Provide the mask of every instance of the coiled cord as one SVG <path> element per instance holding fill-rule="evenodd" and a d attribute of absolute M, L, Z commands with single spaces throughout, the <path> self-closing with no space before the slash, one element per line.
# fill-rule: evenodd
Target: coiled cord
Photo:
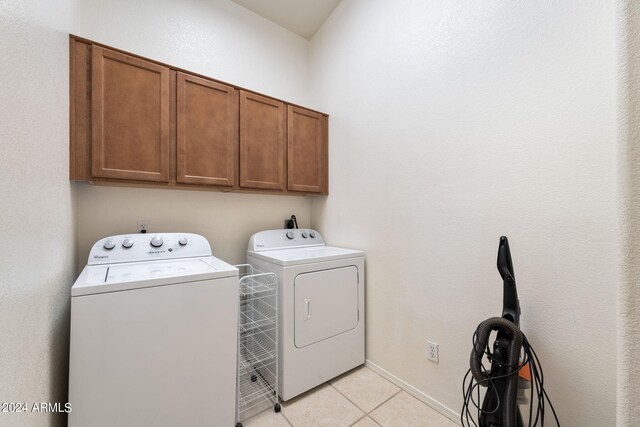
<path fill-rule="evenodd" d="M 522 349 L 524 356 L 522 363 L 517 366 L 513 366 L 502 363 L 502 365 L 513 369 L 506 375 L 492 375 L 481 362 L 482 379 L 476 381 L 469 368 L 463 380 L 463 406 L 460 416 L 460 420 L 463 427 L 480 427 L 480 414 L 492 414 L 500 410 L 503 404 L 493 381 L 519 375 L 520 370 L 528 368 L 530 373 L 532 387 L 529 405 L 528 427 L 534 427 L 538 425 L 544 427 L 546 404 L 550 407 L 557 426 L 561 427 L 555 410 L 544 387 L 544 374 L 537 354 L 522 331 Z M 488 387 L 488 392 L 495 393 L 496 408 L 482 410 L 481 387 Z M 478 331 L 483 324 L 480 324 L 474 333 L 472 341 L 474 350 L 479 348 Z M 483 354 L 491 363 L 495 360 L 487 342 Z"/>

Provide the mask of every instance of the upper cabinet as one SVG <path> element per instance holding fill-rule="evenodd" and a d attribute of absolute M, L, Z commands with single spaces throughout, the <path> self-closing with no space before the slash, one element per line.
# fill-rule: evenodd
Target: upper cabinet
<path fill-rule="evenodd" d="M 290 105 L 288 109 L 287 163 L 288 167 L 288 190 L 315 193 L 325 193 L 327 186 L 327 158 L 326 129 L 327 123 L 326 118 L 323 114 Z"/>
<path fill-rule="evenodd" d="M 187 74 L 177 72 L 177 182 L 189 184 L 203 184 L 232 187 L 235 183 L 238 131 L 237 111 L 238 105 L 238 91 L 231 87 Z"/>
<path fill-rule="evenodd" d="M 240 92 L 240 187 L 245 188 L 283 190 L 285 173 L 284 162 L 285 128 L 285 104 L 270 98 L 243 91 Z"/>
<path fill-rule="evenodd" d="M 112 185 L 147 186 L 298 195 L 328 194 L 327 115 L 297 106 L 235 86 L 76 37 L 70 36 L 70 179 Z"/>
<path fill-rule="evenodd" d="M 169 68 L 93 45 L 92 52 L 91 87 L 92 101 L 92 174 L 97 177 L 130 179 L 134 180 L 167 182 L 169 178 Z"/>

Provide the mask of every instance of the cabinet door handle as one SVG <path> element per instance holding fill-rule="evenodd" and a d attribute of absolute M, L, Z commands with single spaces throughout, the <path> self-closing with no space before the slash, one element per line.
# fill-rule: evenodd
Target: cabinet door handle
<path fill-rule="evenodd" d="M 305 308 L 305 321 L 310 319 L 311 318 L 310 309 L 310 299 L 306 299 L 304 300 Z"/>

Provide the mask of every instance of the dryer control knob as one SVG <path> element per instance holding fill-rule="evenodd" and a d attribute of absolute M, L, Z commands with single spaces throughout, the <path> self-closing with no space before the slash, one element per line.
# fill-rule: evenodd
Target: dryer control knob
<path fill-rule="evenodd" d="M 186 237 L 181 237 L 178 242 L 179 244 L 179 245 L 183 246 L 187 245 L 188 241 Z"/>
<path fill-rule="evenodd" d="M 107 250 L 112 250 L 115 246 L 115 242 L 111 239 L 109 239 L 105 241 L 103 245 L 103 248 Z"/>
<path fill-rule="evenodd" d="M 132 240 L 127 238 L 122 242 L 122 246 L 127 249 L 131 248 L 133 246 L 133 242 Z"/>
<path fill-rule="evenodd" d="M 307 232 L 302 232 L 301 235 L 303 238 L 307 238 L 308 236 Z"/>
<path fill-rule="evenodd" d="M 309 234 L 311 238 L 315 238 L 316 235 L 315 232 L 311 231 Z"/>
<path fill-rule="evenodd" d="M 163 244 L 164 243 L 162 238 L 156 236 L 152 238 L 150 242 L 151 246 L 152 246 L 157 248 L 162 246 Z"/>
<path fill-rule="evenodd" d="M 290 240 L 292 240 L 294 237 L 294 233 L 292 231 L 288 231 L 286 234 L 286 237 Z"/>

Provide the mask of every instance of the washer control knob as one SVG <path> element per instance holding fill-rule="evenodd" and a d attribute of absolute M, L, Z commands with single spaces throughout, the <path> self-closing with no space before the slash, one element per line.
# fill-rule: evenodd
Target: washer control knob
<path fill-rule="evenodd" d="M 179 244 L 179 245 L 183 246 L 187 245 L 188 241 L 189 240 L 185 237 L 181 237 L 178 242 Z"/>
<path fill-rule="evenodd" d="M 303 238 L 307 238 L 308 236 L 307 232 L 302 232 L 302 234 L 301 234 Z"/>
<path fill-rule="evenodd" d="M 128 249 L 132 247 L 133 245 L 133 241 L 131 239 L 127 238 L 122 242 L 122 246 L 126 249 Z"/>
<path fill-rule="evenodd" d="M 150 242 L 151 246 L 155 247 L 157 248 L 162 246 L 163 244 L 164 243 L 162 238 L 160 237 L 154 236 L 151 240 Z"/>
<path fill-rule="evenodd" d="M 315 232 L 311 231 L 309 234 L 310 238 L 315 238 L 316 235 Z"/>
<path fill-rule="evenodd" d="M 294 237 L 294 233 L 292 231 L 288 231 L 286 234 L 286 237 L 290 240 L 292 240 Z"/>
<path fill-rule="evenodd" d="M 109 239 L 105 241 L 103 245 L 103 248 L 107 250 L 112 250 L 115 246 L 115 242 L 111 239 Z"/>

